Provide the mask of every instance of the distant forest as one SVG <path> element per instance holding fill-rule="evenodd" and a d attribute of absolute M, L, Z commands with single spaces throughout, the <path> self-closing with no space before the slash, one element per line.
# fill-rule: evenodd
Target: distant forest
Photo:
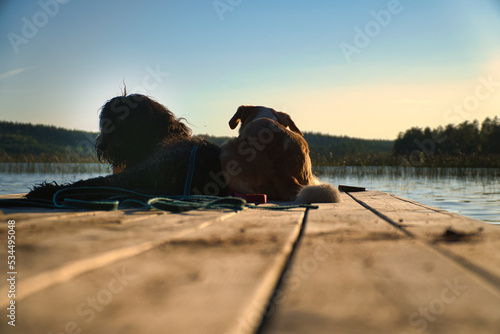
<path fill-rule="evenodd" d="M 349 166 L 400 166 L 453 167 L 500 167 L 500 119 L 496 117 L 492 119 L 486 118 L 481 124 L 477 121 L 439 127 L 435 129 L 415 127 L 400 133 L 395 141 L 358 139 L 344 136 L 334 136 L 318 133 L 306 132 L 304 136 L 310 147 L 310 156 L 314 165 Z M 0 162 L 98 162 L 94 147 L 94 143 L 97 133 L 65 129 L 52 126 L 0 121 Z M 229 138 L 200 135 L 208 140 L 220 144 Z"/>
<path fill-rule="evenodd" d="M 395 142 L 388 140 L 375 140 L 359 139 L 342 136 L 332 136 L 319 133 L 305 132 L 304 137 L 309 145 L 310 151 L 310 155 L 313 165 L 328 165 L 335 166 L 339 165 L 352 166 L 373 166 L 390 164 L 392 160 L 392 149 Z M 230 137 L 216 137 L 208 135 L 201 136 L 220 145 Z"/>
<path fill-rule="evenodd" d="M 28 124 L 0 121 L 0 162 L 98 162 L 94 147 L 94 141 L 98 134 L 83 131 L 73 130 L 69 130 L 52 126 Z"/>
<path fill-rule="evenodd" d="M 500 121 L 497 115 L 494 119 L 486 118 L 481 124 L 476 120 L 472 122 L 464 122 L 455 126 L 450 124 L 444 127 L 440 126 L 434 129 L 427 128 L 423 129 L 414 127 L 399 135 L 394 143 L 393 156 L 396 160 L 395 164 L 404 165 L 434 167 L 500 167 Z"/>

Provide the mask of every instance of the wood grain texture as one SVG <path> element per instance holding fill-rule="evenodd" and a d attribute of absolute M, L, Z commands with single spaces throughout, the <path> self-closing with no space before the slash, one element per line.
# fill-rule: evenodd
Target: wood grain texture
<path fill-rule="evenodd" d="M 437 251 L 430 245 L 392 225 L 344 194 L 344 202 L 336 205 L 322 205 L 320 210 L 310 213 L 305 229 L 291 267 L 273 298 L 274 312 L 267 320 L 262 333 L 489 333 L 497 333 L 500 326 L 500 298 L 491 287 L 474 272 Z M 362 193 L 367 203 L 372 203 L 367 198 L 378 200 L 385 194 L 377 193 Z M 399 208 L 393 212 L 400 214 L 400 203 L 394 203 Z M 430 225 L 433 217 L 428 217 Z M 427 215 L 427 209 L 422 214 Z"/>
<path fill-rule="evenodd" d="M 498 226 L 490 225 L 389 194 L 378 192 L 342 193 L 343 203 L 321 204 L 318 210 L 309 210 L 304 226 L 304 208 L 285 211 L 247 210 L 243 212 L 193 211 L 177 214 L 143 210 L 125 210 L 106 212 L 25 209 L 5 210 L 0 216 L 0 239 L 7 240 L 7 220 L 16 220 L 17 299 L 17 326 L 13 328 L 0 321 L 0 333 L 327 333 L 497 333 L 500 326 L 500 231 Z M 5 312 L 8 286 L 5 279 L 0 284 L 0 303 Z M 7 248 L 1 247 L 0 258 L 7 259 Z"/>
<path fill-rule="evenodd" d="M 398 227 L 414 236 L 415 238 L 431 245 L 432 248 L 447 256 L 457 263 L 465 267 L 490 285 L 494 292 L 500 294 L 500 226 L 488 224 L 469 218 L 389 194 L 377 192 L 362 193 L 352 194 L 353 198 L 366 204 L 371 208 L 384 215 L 394 222 Z"/>
<path fill-rule="evenodd" d="M 97 239 L 89 241 L 82 236 L 94 230 L 109 230 L 109 225 L 89 224 L 74 237 L 66 231 L 54 236 L 44 235 L 50 239 L 44 241 L 44 254 L 39 254 L 37 268 L 32 270 L 25 267 L 19 269 L 19 290 L 29 290 L 33 285 L 37 288 L 18 299 L 18 309 L 29 316 L 30 321 L 19 320 L 16 331 L 35 333 L 64 332 L 67 327 L 75 332 L 108 333 L 166 333 L 254 333 L 259 324 L 268 302 L 298 237 L 304 209 L 284 212 L 249 210 L 242 213 L 196 212 L 183 215 L 155 214 L 137 223 L 119 224 L 107 233 L 94 235 Z M 91 254 L 84 254 L 79 248 L 57 267 L 53 268 L 53 255 L 65 249 L 70 253 L 70 245 L 79 239 L 81 243 L 91 242 Z M 0 323 L 0 331 L 9 330 L 4 323 Z M 215 220 L 206 220 L 213 215 L 217 216 Z M 30 239 L 31 243 L 37 244 L 36 239 Z"/>

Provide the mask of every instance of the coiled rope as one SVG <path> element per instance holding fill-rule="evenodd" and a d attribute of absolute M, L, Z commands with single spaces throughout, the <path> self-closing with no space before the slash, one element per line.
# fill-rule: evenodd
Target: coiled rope
<path fill-rule="evenodd" d="M 54 195 L 52 201 L 35 199 L 0 199 L 0 207 L 35 207 L 68 209 L 99 210 L 104 210 L 108 211 L 120 209 L 135 208 L 139 208 L 152 209 L 177 213 L 193 210 L 224 210 L 239 211 L 247 209 L 280 210 L 287 210 L 297 208 L 306 208 L 317 209 L 319 206 L 307 204 L 287 205 L 269 205 L 263 206 L 247 203 L 244 199 L 235 197 L 223 197 L 202 195 L 174 196 L 165 196 L 149 195 L 126 189 L 113 187 L 72 187 L 58 190 Z"/>

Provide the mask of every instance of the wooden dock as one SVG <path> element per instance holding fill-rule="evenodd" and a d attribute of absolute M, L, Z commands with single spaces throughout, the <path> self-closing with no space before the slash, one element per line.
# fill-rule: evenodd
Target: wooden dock
<path fill-rule="evenodd" d="M 394 333 L 399 334 L 422 333 L 500 333 L 500 227 L 480 222 L 386 193 L 366 191 L 342 194 L 343 202 L 338 204 L 321 204 L 319 210 L 296 209 L 285 211 L 246 210 L 242 212 L 194 211 L 179 214 L 139 210 L 73 212 L 37 209 L 4 209 L 0 225 L 2 276 L 0 283 L 1 333 L 208 333 Z M 15 230 L 15 298 L 8 298 L 10 286 L 7 264 L 9 228 Z M 15 299 L 15 327 L 8 324 L 8 306 Z"/>

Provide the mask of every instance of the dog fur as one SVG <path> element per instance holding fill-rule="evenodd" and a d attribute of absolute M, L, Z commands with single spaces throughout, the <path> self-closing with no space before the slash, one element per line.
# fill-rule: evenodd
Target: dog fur
<path fill-rule="evenodd" d="M 270 108 L 259 106 L 240 106 L 229 122 L 230 129 L 234 129 L 241 123 L 238 137 L 229 140 L 221 146 L 221 164 L 226 177 L 226 181 L 231 191 L 238 193 L 262 193 L 267 194 L 270 200 L 296 201 L 301 203 L 340 202 L 340 194 L 332 185 L 320 184 L 313 174 L 309 153 L 309 147 L 302 134 L 289 115 Z"/>
<path fill-rule="evenodd" d="M 168 141 L 173 141 L 191 138 L 191 130 L 166 107 L 150 98 L 139 94 L 132 94 L 116 97 L 110 100 L 102 107 L 99 118 L 100 133 L 95 142 L 95 147 L 100 161 L 110 163 L 115 169 L 115 173 L 124 169 L 144 162 L 157 150 Z"/>
<path fill-rule="evenodd" d="M 228 194 L 227 186 L 218 182 L 217 187 L 206 187 L 214 184 L 213 175 L 221 174 L 220 159 L 220 147 L 199 138 L 191 137 L 191 130 L 162 105 L 146 96 L 136 94 L 116 97 L 108 101 L 103 107 L 100 114 L 100 132 L 95 144 L 99 159 L 123 170 L 112 175 L 84 180 L 67 185 L 48 183 L 36 186 L 27 194 L 27 198 L 39 198 L 50 199 L 57 190 L 69 187 L 119 187 L 146 193 L 169 196 L 169 195 L 183 195 L 191 152 L 194 146 L 198 146 L 195 162 L 191 193 L 224 196 Z"/>
<path fill-rule="evenodd" d="M 114 175 L 83 180 L 65 185 L 46 183 L 36 186 L 27 194 L 28 198 L 52 199 L 53 194 L 60 189 L 71 187 L 119 187 L 146 193 L 166 196 L 183 194 L 192 149 L 198 145 L 191 193 L 222 196 L 232 193 L 266 193 L 271 200 L 298 201 L 302 203 L 319 202 L 339 202 L 338 191 L 331 186 L 319 185 L 311 170 L 308 146 L 300 131 L 288 114 L 263 107 L 241 106 L 229 123 L 232 130 L 240 123 L 239 137 L 230 140 L 220 147 L 202 139 L 191 136 L 191 130 L 166 107 L 144 95 L 134 94 L 115 97 L 104 105 L 100 114 L 100 132 L 95 144 L 100 161 L 110 163 L 114 169 Z"/>

